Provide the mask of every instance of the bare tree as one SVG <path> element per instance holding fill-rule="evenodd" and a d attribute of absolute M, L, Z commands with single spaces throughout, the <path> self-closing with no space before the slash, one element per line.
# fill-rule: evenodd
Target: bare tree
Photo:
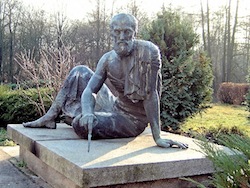
<path fill-rule="evenodd" d="M 60 68 L 61 67 L 60 64 L 62 63 L 62 59 L 60 58 L 64 55 L 62 54 L 64 50 L 63 51 L 64 43 L 64 36 L 67 25 L 67 17 L 65 11 L 65 5 L 63 3 L 59 4 L 59 1 L 57 6 L 60 7 L 55 14 L 55 23 L 57 43 L 57 47 L 58 51 L 57 50 L 58 56 L 58 62 L 57 71 L 61 71 Z"/>
<path fill-rule="evenodd" d="M 138 37 L 140 38 L 140 34 L 145 26 L 149 23 L 149 19 L 146 12 L 141 8 L 143 4 L 143 1 L 138 2 L 138 0 L 131 0 L 133 1 L 129 1 L 131 2 L 127 4 L 127 12 L 135 16 L 137 19 L 139 23 L 138 26 L 138 35 L 139 33 Z"/>
<path fill-rule="evenodd" d="M 210 27 L 210 14 L 209 3 L 208 2 L 210 1 L 207 0 L 207 47 L 208 55 L 211 59 L 211 42 Z"/>
<path fill-rule="evenodd" d="M 40 49 L 39 52 L 41 55 L 39 62 L 37 60 L 33 50 L 30 50 L 22 52 L 15 57 L 15 62 L 21 67 L 22 71 L 16 78 L 22 87 L 34 87 L 37 91 L 39 98 L 39 102 L 34 101 L 32 98 L 29 98 L 30 102 L 36 106 L 41 116 L 45 114 L 46 112 L 45 106 L 42 95 L 45 94 L 49 97 L 51 101 L 53 101 L 60 88 L 62 83 L 65 79 L 69 72 L 71 70 L 75 63 L 74 59 L 71 55 L 70 51 L 65 47 L 62 53 L 58 53 L 58 49 L 55 49 L 48 51 Z M 60 59 L 61 61 L 59 65 L 57 64 L 58 60 L 58 54 L 61 55 Z M 46 91 L 42 90 L 44 87 L 50 89 Z"/>
<path fill-rule="evenodd" d="M 202 37 L 204 49 L 206 52 L 207 48 L 206 36 L 205 27 L 205 16 L 203 8 L 202 0 L 200 0 L 201 12 L 201 19 L 202 33 Z"/>
<path fill-rule="evenodd" d="M 248 73 L 248 71 L 250 67 L 250 15 L 249 15 L 245 17 L 243 22 L 242 25 L 243 32 L 244 38 L 244 43 L 242 45 L 242 50 L 241 50 L 243 53 L 243 61 L 246 62 L 245 66 L 243 68 L 244 71 L 244 75 L 247 75 Z"/>
<path fill-rule="evenodd" d="M 0 1 L 0 82 L 1 84 L 4 80 L 3 75 L 3 59 L 4 43 L 5 27 L 6 27 L 5 24 L 5 3 L 4 1 Z"/>
<path fill-rule="evenodd" d="M 227 62 L 228 60 L 227 72 L 228 76 L 227 81 L 231 81 L 232 77 L 233 60 L 234 56 L 235 42 L 236 29 L 238 26 L 238 12 L 239 0 L 237 0 L 236 6 L 235 10 L 234 23 L 232 31 L 232 36 L 228 38 L 232 38 L 229 40 L 228 47 L 228 53 L 227 56 L 228 54 Z M 231 5 L 231 0 L 229 0 L 230 2 Z"/>
<path fill-rule="evenodd" d="M 227 61 L 226 57 L 227 41 L 226 43 L 228 35 L 227 34 L 227 28 L 228 20 L 227 22 L 228 13 L 227 15 L 228 10 L 226 8 L 226 20 L 224 26 L 224 30 L 223 45 L 223 50 L 222 65 L 222 82 L 226 82 L 227 80 L 227 66 L 226 59 Z"/>
<path fill-rule="evenodd" d="M 6 1 L 6 17 L 8 28 L 8 35 L 9 47 L 8 45 L 9 53 L 8 62 L 7 71 L 8 77 L 7 81 L 10 82 L 14 82 L 14 76 L 13 78 L 14 68 L 14 57 L 15 51 L 14 53 L 15 47 L 14 49 L 15 43 L 17 28 L 19 24 L 19 20 L 21 13 L 21 3 L 17 0 L 9 0 L 11 1 Z"/>
<path fill-rule="evenodd" d="M 234 6 L 233 1 L 229 0 L 227 5 L 223 5 L 219 10 L 215 12 L 211 12 L 209 8 L 209 1 L 207 0 L 207 10 L 208 11 L 204 12 L 204 7 L 202 3 L 204 1 L 200 1 L 201 9 L 201 20 L 202 36 L 203 44 L 204 48 L 211 59 L 213 64 L 213 69 L 215 78 L 214 81 L 214 91 L 216 92 L 220 83 L 223 82 L 235 82 L 239 81 L 244 82 L 244 77 L 245 77 L 242 73 L 244 69 L 244 62 L 243 57 L 239 56 L 239 52 L 244 49 L 239 49 L 240 47 L 239 42 L 236 37 L 237 33 L 240 30 L 238 20 L 238 13 L 239 1 L 237 0 L 234 1 L 236 6 Z M 234 11 L 234 15 L 232 14 Z"/>
<path fill-rule="evenodd" d="M 110 43 L 111 45 L 109 34 L 109 27 L 110 13 L 108 13 L 105 0 L 104 1 L 96 0 L 95 2 L 95 6 L 94 10 L 90 13 L 89 14 L 90 19 L 88 21 L 89 26 L 92 31 L 92 36 L 88 36 L 91 37 L 93 41 L 91 43 L 92 63 L 91 68 L 95 70 L 96 65 L 100 58 L 102 54 L 103 54 L 109 50 L 110 50 Z"/>

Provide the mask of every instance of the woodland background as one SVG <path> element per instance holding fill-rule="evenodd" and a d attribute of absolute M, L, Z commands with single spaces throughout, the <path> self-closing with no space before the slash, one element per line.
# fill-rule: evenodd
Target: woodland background
<path fill-rule="evenodd" d="M 86 18 L 82 20 L 72 20 L 68 18 L 63 10 L 52 13 L 26 6 L 19 0 L 0 0 L 0 84 L 15 84 L 27 79 L 23 69 L 19 66 L 18 61 L 25 59 L 34 59 L 39 63 L 44 56 L 40 55 L 43 53 L 53 54 L 59 64 L 64 58 L 61 56 L 67 56 L 68 61 L 72 62 L 71 68 L 77 64 L 85 64 L 94 70 L 100 56 L 112 48 L 109 33 L 109 21 L 114 14 L 126 11 L 136 16 L 139 21 L 139 36 L 152 20 L 152 16 L 150 16 L 141 8 L 142 2 L 134 0 L 130 1 L 126 7 L 121 7 L 117 9 L 112 8 L 106 9 L 105 0 L 96 0 L 92 2 L 95 8 L 87 14 Z M 209 1 L 205 4 L 200 1 L 200 10 L 194 14 L 186 13 L 180 9 L 175 11 L 180 11 L 182 16 L 191 20 L 194 28 L 200 35 L 198 44 L 194 48 L 205 50 L 212 62 L 214 78 L 213 87 L 215 95 L 221 82 L 225 82 L 244 83 L 248 74 L 249 65 L 250 33 L 250 14 L 242 17 L 238 16 L 240 0 L 227 0 L 229 1 L 216 12 L 210 10 Z M 164 5 L 170 8 L 171 10 L 171 5 Z"/>

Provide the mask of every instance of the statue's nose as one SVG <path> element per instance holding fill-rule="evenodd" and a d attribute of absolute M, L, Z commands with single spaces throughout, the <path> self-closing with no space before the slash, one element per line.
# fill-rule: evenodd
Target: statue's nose
<path fill-rule="evenodd" d="M 123 30 L 121 33 L 120 31 L 120 39 L 122 39 L 122 41 L 125 37 Z"/>

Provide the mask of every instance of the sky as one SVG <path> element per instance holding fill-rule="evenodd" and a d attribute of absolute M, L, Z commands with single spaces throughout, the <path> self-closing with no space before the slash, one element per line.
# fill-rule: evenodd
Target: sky
<path fill-rule="evenodd" d="M 86 13 L 90 12 L 94 9 L 96 0 L 35 0 L 22 0 L 25 5 L 32 6 L 36 8 L 40 8 L 53 13 L 59 11 L 57 10 L 62 10 L 66 13 L 68 18 L 75 19 L 83 19 L 86 17 Z M 148 13 L 149 16 L 153 16 L 160 11 L 163 4 L 166 6 L 170 5 L 175 8 L 181 7 L 187 12 L 191 13 L 200 12 L 200 0 L 138 0 L 138 5 L 142 6 L 142 10 Z M 107 8 L 111 8 L 114 1 L 114 5 L 115 9 L 123 6 L 129 3 L 130 0 L 100 0 L 107 3 Z M 212 10 L 218 9 L 219 7 L 228 3 L 228 0 L 209 0 L 209 5 Z M 250 10 L 249 6 L 247 4 L 247 0 L 240 0 L 239 13 L 243 15 L 249 12 Z M 236 0 L 232 0 L 232 6 L 235 4 Z M 202 0 L 204 5 L 206 5 L 206 0 Z"/>

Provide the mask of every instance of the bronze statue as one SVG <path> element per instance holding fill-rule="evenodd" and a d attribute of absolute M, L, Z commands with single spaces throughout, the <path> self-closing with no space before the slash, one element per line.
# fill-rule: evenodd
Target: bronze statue
<path fill-rule="evenodd" d="M 184 149 L 188 147 L 187 145 L 179 142 L 160 138 L 160 106 L 161 84 L 161 59 L 158 47 L 151 42 L 142 40 L 135 39 L 137 31 L 137 21 L 134 16 L 127 14 L 118 14 L 112 18 L 110 26 L 113 43 L 113 49 L 102 56 L 99 61 L 95 73 L 85 66 L 77 66 L 71 70 L 56 98 L 52 105 L 46 114 L 37 120 L 31 122 L 23 123 L 24 127 L 39 127 L 56 128 L 55 118 L 62 112 L 67 124 L 72 125 L 77 135 L 83 138 L 93 139 L 116 138 L 135 137 L 142 133 L 149 123 L 151 128 L 154 140 L 158 146 L 166 148 L 174 146 Z M 108 86 L 104 83 L 107 78 L 118 92 L 117 97 L 113 95 Z"/>

